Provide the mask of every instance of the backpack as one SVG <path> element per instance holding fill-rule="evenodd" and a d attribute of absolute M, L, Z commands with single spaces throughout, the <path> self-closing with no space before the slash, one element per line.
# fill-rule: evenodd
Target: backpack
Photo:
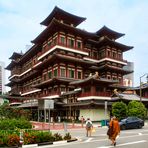
<path fill-rule="evenodd" d="M 90 121 L 88 121 L 86 125 L 87 129 L 88 128 L 92 127 L 92 125 Z"/>

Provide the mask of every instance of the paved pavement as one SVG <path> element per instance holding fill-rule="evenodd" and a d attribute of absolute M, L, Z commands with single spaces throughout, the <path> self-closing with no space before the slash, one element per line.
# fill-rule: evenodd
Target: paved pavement
<path fill-rule="evenodd" d="M 52 123 L 48 124 L 50 123 L 40 122 L 36 122 L 32 121 L 33 128 L 37 130 L 50 130 L 48 129 L 53 130 L 59 130 L 74 129 L 79 129 L 83 128 L 81 129 L 85 128 L 85 123 L 82 127 L 82 124 L 78 123 L 67 123 L 63 122 L 59 123 Z M 96 127 L 101 127 L 100 123 L 98 122 L 99 123 L 94 123 L 93 126 Z"/>
<path fill-rule="evenodd" d="M 50 130 L 48 129 L 53 130 L 60 130 L 75 129 L 81 129 L 85 128 L 85 124 L 84 123 L 83 127 L 81 123 L 68 123 L 64 122 L 56 123 L 52 123 L 48 124 L 50 123 L 40 122 L 36 122 L 32 121 L 32 124 L 34 128 L 32 129 L 41 130 Z M 100 122 L 97 122 L 93 123 L 94 128 L 95 127 L 99 127 L 106 128 L 106 126 L 101 126 Z M 148 121 L 145 121 L 145 125 L 147 126 L 148 125 Z"/>

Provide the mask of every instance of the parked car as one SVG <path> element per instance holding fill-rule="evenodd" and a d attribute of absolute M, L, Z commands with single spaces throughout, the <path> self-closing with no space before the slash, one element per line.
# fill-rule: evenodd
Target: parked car
<path fill-rule="evenodd" d="M 124 119 L 123 119 L 118 123 L 120 123 L 120 127 L 122 130 L 129 129 L 138 128 L 142 128 L 144 125 L 144 121 L 141 119 L 137 117 L 128 117 Z"/>

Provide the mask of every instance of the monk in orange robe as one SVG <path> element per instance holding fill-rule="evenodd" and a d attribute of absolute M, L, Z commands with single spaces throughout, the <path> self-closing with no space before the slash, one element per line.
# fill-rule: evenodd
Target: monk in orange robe
<path fill-rule="evenodd" d="M 110 122 L 109 125 L 110 128 L 112 128 L 112 132 L 109 137 L 109 138 L 112 142 L 112 145 L 116 146 L 116 138 L 120 133 L 120 126 L 118 121 L 116 117 L 113 117 Z"/>

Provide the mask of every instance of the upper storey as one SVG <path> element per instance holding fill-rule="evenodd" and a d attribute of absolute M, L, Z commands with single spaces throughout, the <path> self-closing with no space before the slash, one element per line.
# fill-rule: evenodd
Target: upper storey
<path fill-rule="evenodd" d="M 56 6 L 48 17 L 39 24 L 41 24 L 47 26 L 51 23 L 52 19 L 54 18 L 64 23 L 65 24 L 72 25 L 70 26 L 75 26 L 75 27 L 81 23 L 85 20 L 86 20 L 86 18 L 77 16 L 69 13 L 61 9 Z"/>

